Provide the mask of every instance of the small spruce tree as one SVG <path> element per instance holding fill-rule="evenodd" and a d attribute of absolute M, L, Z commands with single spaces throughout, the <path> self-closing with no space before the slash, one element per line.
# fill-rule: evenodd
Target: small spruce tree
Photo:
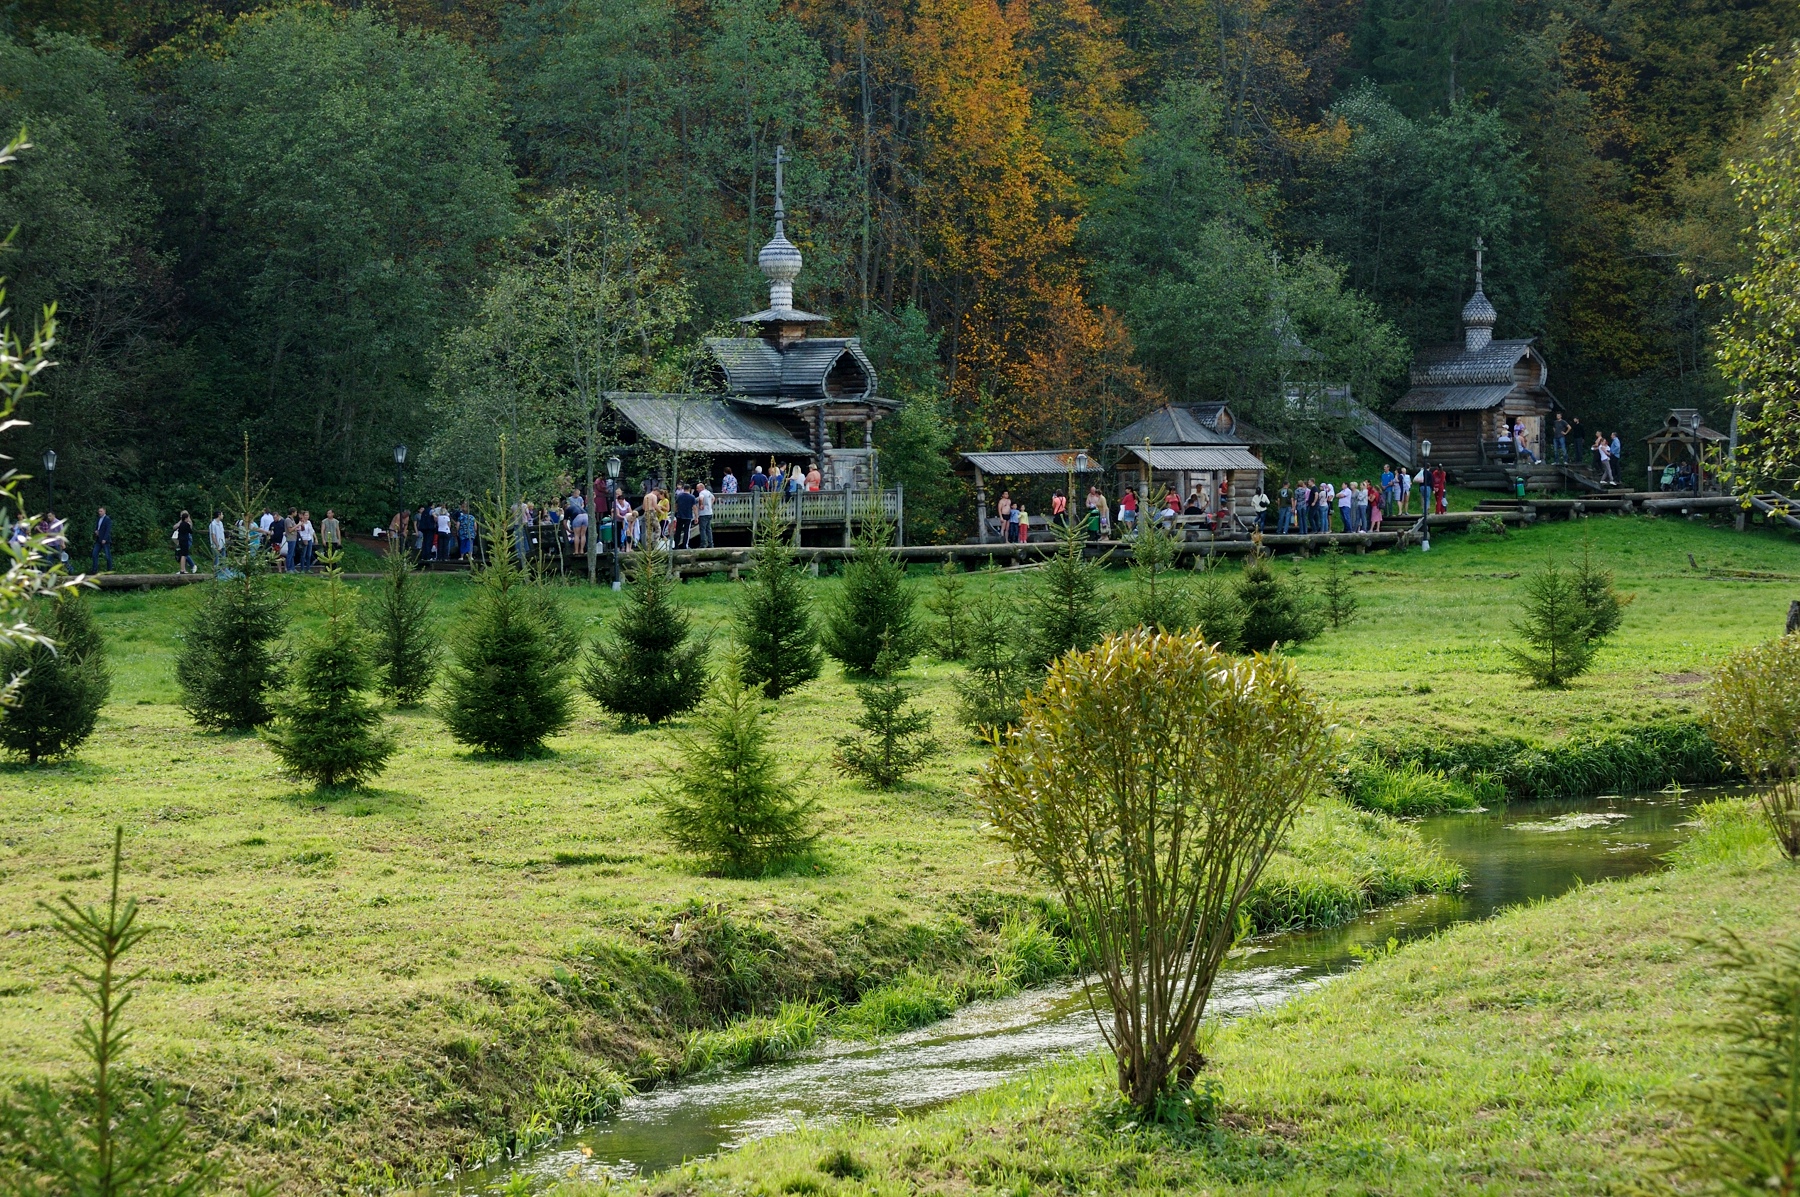
<path fill-rule="evenodd" d="M 238 518 L 228 537 L 227 569 L 207 585 L 205 598 L 189 623 L 176 659 L 176 676 L 183 706 L 198 725 L 217 730 L 248 731 L 273 719 L 271 697 L 282 687 L 285 662 L 281 644 L 286 622 L 283 602 L 269 587 L 270 552 L 253 549 L 250 531 L 261 496 L 249 494 L 247 478 L 243 493 L 237 496 Z"/>
<path fill-rule="evenodd" d="M 734 612 L 744 678 L 748 684 L 760 687 L 765 697 L 774 699 L 818 677 L 822 667 L 810 587 L 788 541 L 782 503 L 770 498 L 759 502 L 761 510 L 756 541 L 755 561 L 749 581 L 738 596 Z"/>
<path fill-rule="evenodd" d="M 709 641 L 695 634 L 688 615 L 677 602 L 674 591 L 678 581 L 670 573 L 668 551 L 654 545 L 637 552 L 626 600 L 604 635 L 590 649 L 582 676 L 582 688 L 603 708 L 625 720 L 660 723 L 694 708 L 707 695 Z"/>
<path fill-rule="evenodd" d="M 858 688 L 863 711 L 852 723 L 862 734 L 839 737 L 833 759 L 839 771 L 880 789 L 893 789 L 924 761 L 939 750 L 932 733 L 932 714 L 912 706 L 913 691 L 902 682 L 903 669 L 884 643 L 873 671 L 873 679 Z"/>
<path fill-rule="evenodd" d="M 758 876 L 805 853 L 818 840 L 813 824 L 817 804 L 793 794 L 794 780 L 782 774 L 758 693 L 743 683 L 741 665 L 734 660 L 725 667 L 688 729 L 676 737 L 682 760 L 674 770 L 673 785 L 659 795 L 664 829 L 677 849 L 703 857 L 713 870 L 728 876 Z"/>
<path fill-rule="evenodd" d="M 91 735 L 111 687 L 100 631 L 86 602 L 79 592 L 71 592 L 59 600 L 36 603 L 31 623 L 53 641 L 53 646 L 22 639 L 0 652 L 0 686 L 18 678 L 9 703 L 0 707 L 0 747 L 26 758 L 29 763 L 71 754 Z"/>
<path fill-rule="evenodd" d="M 119 900 L 123 829 L 115 833 L 109 900 L 103 906 L 79 905 L 67 894 L 54 906 L 43 904 L 55 933 L 74 949 L 80 962 L 71 967 L 72 986 L 93 1012 L 75 1041 L 86 1065 L 62 1084 L 41 1076 L 24 1080 L 0 1102 L 0 1151 L 6 1192 L 71 1197 L 198 1197 L 218 1191 L 220 1167 L 190 1140 L 182 1096 L 157 1078 L 144 1079 L 123 1065 L 130 1032 L 122 1017 L 141 972 L 127 972 L 121 961 L 151 930 L 138 923 L 135 899 Z"/>
<path fill-rule="evenodd" d="M 1143 627 L 1167 633 L 1182 632 L 1193 625 L 1193 598 L 1184 580 L 1176 572 L 1178 546 L 1175 537 L 1155 521 L 1145 520 L 1131 538 L 1132 558 L 1131 570 L 1132 586 L 1123 608 L 1125 629 Z"/>
<path fill-rule="evenodd" d="M 356 619 L 355 597 L 343 584 L 336 552 L 323 557 L 326 579 L 324 628 L 300 647 L 289 673 L 289 689 L 274 700 L 275 719 L 262 733 L 288 775 L 312 782 L 317 788 L 359 787 L 381 772 L 396 748 L 395 737 L 384 727 L 381 713 L 366 695 L 376 681 L 367 638 Z"/>
<path fill-rule="evenodd" d="M 1193 612 L 1194 626 L 1209 643 L 1226 652 L 1238 652 L 1242 649 L 1246 610 L 1237 588 L 1215 557 L 1210 561 L 1197 562 L 1194 570 L 1196 577 L 1193 590 Z"/>
<path fill-rule="evenodd" d="M 924 606 L 935 617 L 929 629 L 929 637 L 934 654 L 943 661 L 963 661 L 969 647 L 967 585 L 965 575 L 956 562 L 947 559 L 934 576 L 932 589 L 924 600 Z"/>
<path fill-rule="evenodd" d="M 1634 600 L 1635 595 L 1621 594 L 1615 588 L 1613 573 L 1595 564 L 1590 545 L 1584 536 L 1582 557 L 1573 574 L 1573 583 L 1587 622 L 1587 637 L 1596 647 L 1619 628 L 1622 622 L 1624 607 Z"/>
<path fill-rule="evenodd" d="M 1030 641 L 1032 664 L 1041 669 L 1066 652 L 1087 650 L 1105 634 L 1105 615 L 1101 599 L 1102 563 L 1085 555 L 1086 540 L 1077 524 L 1054 524 L 1051 528 L 1059 549 L 1040 569 L 1030 597 L 1032 624 Z"/>
<path fill-rule="evenodd" d="M 1253 552 L 1246 560 L 1236 588 L 1244 613 L 1241 641 L 1246 650 L 1264 652 L 1279 643 L 1296 643 L 1316 638 L 1324 624 L 1313 597 L 1297 575 L 1278 576 L 1265 553 Z"/>
<path fill-rule="evenodd" d="M 1526 580 L 1520 618 L 1513 621 L 1513 628 L 1526 647 L 1510 644 L 1502 645 L 1518 672 L 1539 686 L 1560 688 L 1589 669 L 1596 647 L 1590 635 L 1589 612 L 1573 576 L 1560 570 L 1552 562 Z"/>
<path fill-rule="evenodd" d="M 841 588 L 835 601 L 828 606 L 821 638 L 825 651 L 843 664 L 852 676 L 871 676 L 885 636 L 893 655 L 904 665 L 910 663 L 918 647 L 913 607 L 914 596 L 906 581 L 905 568 L 889 550 L 894 530 L 892 525 L 876 518 L 863 522 L 853 558 L 844 569 Z"/>
<path fill-rule="evenodd" d="M 544 741 L 567 726 L 573 716 L 567 638 L 545 622 L 547 596 L 526 578 L 514 553 L 514 524 L 504 517 L 505 496 L 483 519 L 493 537 L 492 551 L 475 576 L 476 588 L 458 627 L 443 691 L 441 715 L 453 738 L 482 752 L 516 760 L 541 751 Z"/>
<path fill-rule="evenodd" d="M 1030 671 L 1021 624 L 1010 612 L 995 580 L 999 571 L 990 566 L 985 572 L 987 584 L 976 591 L 968 612 L 968 648 L 965 674 L 952 683 L 958 698 L 958 718 L 978 739 L 989 740 L 1015 725 L 1020 717 L 1021 703 L 1029 689 Z"/>
<path fill-rule="evenodd" d="M 394 542 L 385 557 L 382 582 L 373 602 L 362 604 L 361 611 L 381 692 L 403 707 L 417 706 L 424 698 L 436 676 L 442 656 L 442 647 L 431 618 L 431 600 L 408 549 Z"/>
<path fill-rule="evenodd" d="M 1325 551 L 1327 570 L 1321 589 L 1324 613 L 1334 631 L 1355 619 L 1359 603 L 1343 565 L 1343 552 L 1334 540 Z"/>

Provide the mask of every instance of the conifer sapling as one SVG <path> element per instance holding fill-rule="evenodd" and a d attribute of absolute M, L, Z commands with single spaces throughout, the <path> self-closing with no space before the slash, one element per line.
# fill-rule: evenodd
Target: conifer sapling
<path fill-rule="evenodd" d="M 406 546 L 394 542 L 385 557 L 382 581 L 373 601 L 362 605 L 363 621 L 370 635 L 370 648 L 381 691 L 404 708 L 421 703 L 437 675 L 443 649 L 431 618 L 431 598 Z"/>
<path fill-rule="evenodd" d="M 1101 561 L 1087 558 L 1085 538 L 1077 524 L 1052 524 L 1052 532 L 1060 547 L 1038 573 L 1030 598 L 1032 617 L 1031 640 L 1032 663 L 1040 669 L 1068 651 L 1083 651 L 1099 641 L 1105 632 L 1105 616 L 1101 601 L 1102 580 Z"/>
<path fill-rule="evenodd" d="M 757 535 L 755 561 L 750 579 L 738 595 L 734 613 L 745 683 L 760 687 L 765 697 L 774 699 L 818 677 L 822 664 L 808 581 L 788 542 L 782 503 L 755 495 L 762 509 Z"/>
<path fill-rule="evenodd" d="M 913 691 L 902 682 L 903 667 L 885 643 L 877 658 L 872 680 L 858 687 L 863 713 L 852 722 L 862 734 L 840 737 L 832 760 L 844 775 L 858 777 L 876 788 L 892 789 L 939 748 L 932 735 L 932 715 L 911 705 Z"/>
<path fill-rule="evenodd" d="M 1132 558 L 1131 568 L 1132 586 L 1124 606 L 1124 624 L 1126 628 L 1144 627 L 1170 633 L 1184 631 L 1193 624 L 1192 597 L 1183 581 L 1175 572 L 1178 546 L 1174 537 L 1157 522 L 1146 519 L 1131 538 Z"/>
<path fill-rule="evenodd" d="M 1196 563 L 1194 570 L 1196 577 L 1193 590 L 1194 627 L 1201 632 L 1207 642 L 1227 652 L 1237 652 L 1242 649 L 1246 609 L 1233 582 L 1216 558 L 1210 561 L 1202 560 Z"/>
<path fill-rule="evenodd" d="M 689 617 L 675 598 L 676 580 L 670 572 L 668 551 L 654 544 L 637 552 L 625 601 L 600 640 L 591 647 L 581 681 L 584 689 L 601 707 L 623 719 L 659 723 L 692 709 L 705 697 L 708 681 L 708 639 L 694 634 Z"/>
<path fill-rule="evenodd" d="M 968 609 L 968 649 L 965 674 L 952 682 L 958 697 L 958 718 L 978 739 L 989 740 L 1019 722 L 1021 702 L 1028 691 L 1031 668 L 1024 649 L 1022 624 L 1011 614 L 996 580 L 999 571 L 991 567 L 984 572 L 986 585 L 976 591 Z"/>
<path fill-rule="evenodd" d="M 35 605 L 32 626 L 50 637 L 52 645 L 21 639 L 0 652 L 0 685 L 17 679 L 8 703 L 0 706 L 0 746 L 34 764 L 41 759 L 68 756 L 90 737 L 111 688 L 100 632 L 89 607 L 80 592 L 71 592 L 57 600 L 42 600 Z"/>
<path fill-rule="evenodd" d="M 743 683 L 739 662 L 728 662 L 688 729 L 676 737 L 682 758 L 673 772 L 673 784 L 660 794 L 663 827 L 676 848 L 703 857 L 713 870 L 729 876 L 757 876 L 806 852 L 818 839 L 812 823 L 817 809 L 814 801 L 794 795 L 795 780 L 783 774 L 770 741 L 770 729 L 757 692 Z"/>
<path fill-rule="evenodd" d="M 913 607 L 914 597 L 906 582 L 905 568 L 888 549 L 894 534 L 893 526 L 880 519 L 867 519 L 860 529 L 854 555 L 843 571 L 842 586 L 835 602 L 828 607 L 821 639 L 825 651 L 844 665 L 846 671 L 855 676 L 871 676 L 885 636 L 893 654 L 903 665 L 910 662 L 917 649 Z"/>
<path fill-rule="evenodd" d="M 928 632 L 932 648 L 941 661 L 958 661 L 963 660 L 969 648 L 968 637 L 967 585 L 965 576 L 956 561 L 947 559 L 934 576 L 932 588 L 924 600 L 924 606 L 935 618 Z"/>
<path fill-rule="evenodd" d="M 1252 651 L 1266 651 L 1280 643 L 1294 643 L 1313 639 L 1319 634 L 1323 621 L 1313 597 L 1297 575 L 1278 576 L 1265 553 L 1254 552 L 1246 560 L 1236 588 L 1244 614 L 1241 637 L 1243 646 Z"/>
<path fill-rule="evenodd" d="M 1513 620 L 1513 628 L 1526 647 L 1508 643 L 1502 646 L 1519 673 L 1541 686 L 1560 688 L 1589 669 L 1597 646 L 1590 636 L 1589 610 L 1572 575 L 1560 571 L 1552 561 L 1526 581 L 1520 618 Z"/>
<path fill-rule="evenodd" d="M 1327 565 L 1326 575 L 1321 587 L 1324 613 L 1333 629 L 1340 628 L 1354 619 L 1358 608 L 1358 600 L 1343 567 L 1343 554 L 1340 546 L 1334 540 L 1324 552 Z"/>
<path fill-rule="evenodd" d="M 285 625 L 283 602 L 269 587 L 270 554 L 253 546 L 251 530 L 261 494 L 250 494 L 247 473 L 242 492 L 236 498 L 238 517 L 228 535 L 227 569 L 206 585 L 206 597 L 188 625 L 175 663 L 182 705 L 198 725 L 217 730 L 248 731 L 273 719 L 271 697 L 283 683 L 284 657 L 281 646 Z"/>
<path fill-rule="evenodd" d="M 343 585 L 337 553 L 325 554 L 325 623 L 321 631 L 304 642 L 293 660 L 288 689 L 274 700 L 275 720 L 262 733 L 288 775 L 313 782 L 318 788 L 357 787 L 380 773 L 397 746 L 378 709 L 366 694 L 375 681 L 366 637 L 355 617 L 355 596 Z"/>

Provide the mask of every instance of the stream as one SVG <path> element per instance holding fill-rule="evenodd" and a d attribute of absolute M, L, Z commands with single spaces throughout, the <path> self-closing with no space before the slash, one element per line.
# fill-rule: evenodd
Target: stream
<path fill-rule="evenodd" d="M 616 1113 L 525 1155 L 464 1173 L 429 1190 L 439 1197 L 496 1193 L 521 1176 L 534 1192 L 562 1180 L 642 1177 L 775 1133 L 850 1116 L 893 1117 L 996 1085 L 1063 1052 L 1092 1050 L 1102 1043 L 1079 981 L 970 1005 L 940 1023 L 875 1042 L 829 1041 L 790 1060 L 696 1077 L 629 1099 Z M 1356 966 L 1352 949 L 1409 941 L 1460 923 L 1485 919 L 1514 904 L 1560 895 L 1579 883 L 1624 877 L 1660 868 L 1662 857 L 1687 834 L 1688 810 L 1707 793 L 1690 792 L 1514 804 L 1498 810 L 1422 819 L 1420 831 L 1469 870 L 1463 891 L 1401 901 L 1334 928 L 1266 936 L 1239 949 L 1216 980 L 1207 1013 L 1232 1017 L 1268 1008 Z"/>

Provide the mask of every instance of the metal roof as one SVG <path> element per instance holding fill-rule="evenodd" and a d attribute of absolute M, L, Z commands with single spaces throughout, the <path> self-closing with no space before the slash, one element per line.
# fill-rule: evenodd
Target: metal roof
<path fill-rule="evenodd" d="M 1142 446 L 1146 440 L 1155 445 L 1241 445 L 1245 443 L 1235 436 L 1217 431 L 1212 425 L 1224 405 L 1206 405 L 1198 409 L 1166 405 L 1107 438 L 1104 443 L 1110 446 Z"/>
<path fill-rule="evenodd" d="M 762 398 L 822 399 L 828 397 L 827 382 L 835 369 L 840 375 L 861 373 L 861 387 L 836 397 L 861 399 L 874 396 L 876 389 L 876 371 L 856 338 L 804 338 L 782 349 L 761 338 L 711 337 L 704 342 L 725 373 L 728 389 L 733 393 Z"/>
<path fill-rule="evenodd" d="M 813 451 L 774 423 L 741 414 L 715 397 L 626 393 L 610 393 L 606 396 L 613 409 L 635 428 L 641 438 L 664 448 L 678 446 L 684 451 L 714 453 L 774 454 L 808 457 Z"/>
<path fill-rule="evenodd" d="M 1099 462 L 1091 456 L 1086 470 L 1075 468 L 1076 455 L 1084 450 L 1069 449 L 1007 452 L 978 452 L 961 454 L 962 458 L 983 473 L 1010 476 L 1067 474 L 1072 471 L 1077 474 L 1100 473 Z"/>
<path fill-rule="evenodd" d="M 1393 410 L 1402 412 L 1465 411 L 1486 410 L 1500 405 L 1516 389 L 1509 380 L 1505 385 L 1471 386 L 1416 386 L 1393 404 Z"/>
<path fill-rule="evenodd" d="M 1143 461 L 1153 470 L 1188 471 L 1260 471 L 1265 469 L 1265 464 L 1245 447 L 1237 446 L 1165 447 L 1145 447 L 1141 445 L 1127 450 L 1127 456 L 1134 456 Z"/>
<path fill-rule="evenodd" d="M 1525 357 L 1535 358 L 1540 366 L 1540 384 L 1547 382 L 1547 367 L 1529 339 L 1493 341 L 1471 352 L 1458 345 L 1435 347 L 1426 351 L 1412 369 L 1411 380 L 1415 387 L 1459 387 L 1506 384 L 1510 388 L 1513 383 L 1513 367 Z"/>

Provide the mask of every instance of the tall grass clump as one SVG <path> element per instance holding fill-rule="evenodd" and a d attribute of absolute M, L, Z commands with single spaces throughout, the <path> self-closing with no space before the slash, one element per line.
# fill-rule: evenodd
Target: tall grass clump
<path fill-rule="evenodd" d="M 934 975 L 910 972 L 865 993 L 854 1004 L 841 1008 L 832 1018 L 832 1026 L 843 1034 L 864 1036 L 876 1036 L 896 1033 L 927 1025 L 947 1017 L 958 1005 L 961 994 L 944 980 Z"/>
<path fill-rule="evenodd" d="M 815 1002 L 781 1002 L 775 1014 L 739 1020 L 723 1028 L 697 1031 L 690 1034 L 675 1072 L 679 1075 L 690 1075 L 722 1067 L 735 1067 L 766 1063 L 788 1058 L 813 1045 L 822 1034 L 826 1021 L 826 1011 Z"/>
<path fill-rule="evenodd" d="M 1339 776 L 1339 789 L 1358 807 L 1401 817 L 1415 817 L 1476 808 L 1482 803 L 1473 785 L 1451 778 L 1441 770 L 1427 767 L 1409 761 L 1393 766 L 1377 761 L 1359 759 L 1351 762 Z"/>
<path fill-rule="evenodd" d="M 1761 787 L 1757 799 L 1780 848 L 1789 860 L 1800 859 L 1800 636 L 1790 635 L 1737 652 L 1721 666 L 1707 692 L 1705 717 L 1708 729 L 1743 773 Z"/>

